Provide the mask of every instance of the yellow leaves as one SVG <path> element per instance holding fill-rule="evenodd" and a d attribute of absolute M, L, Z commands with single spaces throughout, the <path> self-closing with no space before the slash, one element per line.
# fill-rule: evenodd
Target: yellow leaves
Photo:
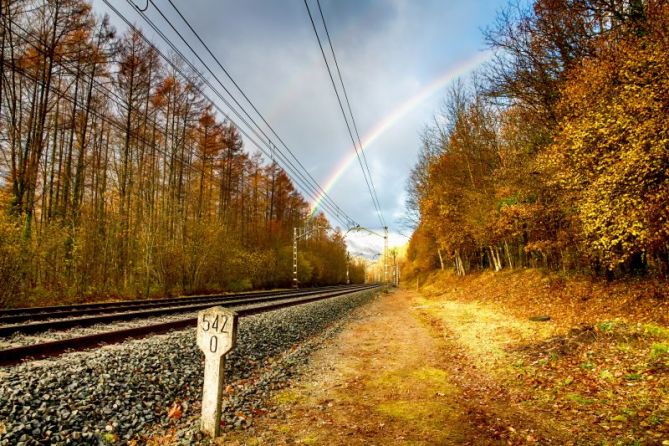
<path fill-rule="evenodd" d="M 458 114 L 453 129 L 446 132 L 441 153 L 429 168 L 429 186 L 421 202 L 421 217 L 441 247 L 481 253 L 481 247 L 505 240 L 532 254 L 563 256 L 564 247 L 574 253 L 574 263 L 595 260 L 598 267 L 615 269 L 622 263 L 647 262 L 654 257 L 665 256 L 669 238 L 669 62 L 668 15 L 665 9 L 662 16 L 653 17 L 646 34 L 603 36 L 592 55 L 576 62 L 567 72 L 559 93 L 556 128 L 531 129 L 535 121 L 523 107 L 523 98 L 516 98 L 522 106 L 506 109 L 499 118 L 496 165 L 490 170 L 476 170 L 476 150 L 484 150 L 470 138 L 475 132 L 474 115 L 465 110 Z M 518 193 L 512 202 L 506 199 Z"/>
<path fill-rule="evenodd" d="M 601 256 L 609 266 L 615 266 L 642 252 L 651 252 L 658 242 L 656 234 L 662 232 L 655 222 L 667 221 L 667 210 L 655 204 L 663 193 L 665 200 L 669 180 L 666 173 L 669 162 L 666 131 L 669 126 L 666 110 L 669 104 L 669 49 L 660 45 L 644 45 L 635 40 L 629 40 L 610 47 L 600 58 L 616 60 L 617 64 L 599 64 L 597 59 L 586 61 L 570 80 L 565 88 L 561 106 L 566 112 L 548 155 L 541 160 L 565 181 L 564 188 L 575 192 L 571 199 L 575 201 L 586 242 L 586 251 L 596 257 Z"/>

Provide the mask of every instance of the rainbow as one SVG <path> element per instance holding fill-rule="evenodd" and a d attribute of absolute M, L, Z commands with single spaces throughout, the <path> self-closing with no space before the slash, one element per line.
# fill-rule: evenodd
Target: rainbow
<path fill-rule="evenodd" d="M 491 58 L 493 52 L 483 52 L 461 62 L 422 88 L 414 95 L 398 106 L 375 125 L 361 140 L 362 146 L 361 150 L 365 151 L 375 141 L 402 118 L 432 95 L 454 80 L 468 73 L 481 64 Z M 354 146 L 330 174 L 317 198 L 312 202 L 310 215 L 314 215 L 322 203 L 326 195 L 334 186 L 355 161 L 357 156 Z"/>

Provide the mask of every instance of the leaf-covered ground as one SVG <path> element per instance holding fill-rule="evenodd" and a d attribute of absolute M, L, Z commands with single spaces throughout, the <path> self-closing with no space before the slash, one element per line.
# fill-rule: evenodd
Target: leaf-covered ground
<path fill-rule="evenodd" d="M 466 358 L 465 362 L 479 376 L 486 376 L 500 392 L 495 401 L 508 405 L 506 433 L 492 428 L 494 434 L 514 442 L 542 442 L 536 431 L 547 441 L 557 438 L 572 444 L 631 445 L 669 444 L 669 330 L 666 325 L 669 314 L 669 296 L 661 285 L 641 281 L 634 283 L 594 283 L 587 279 L 567 279 L 529 270 L 517 272 L 478 275 L 463 279 L 442 275 L 433 276 L 423 291 L 424 317 L 437 324 L 446 335 L 456 340 Z"/>
<path fill-rule="evenodd" d="M 226 434 L 225 444 L 421 444 L 425 445 L 464 444 L 647 445 L 669 445 L 669 330 L 667 326 L 668 301 L 661 286 L 646 282 L 609 284 L 574 278 L 566 279 L 532 270 L 476 275 L 462 279 L 442 274 L 423 279 L 420 292 L 405 290 L 383 297 L 365 309 L 358 321 L 349 325 L 327 348 L 316 354 L 309 366 L 291 388 L 275 395 L 271 414 L 256 420 L 253 430 Z"/>

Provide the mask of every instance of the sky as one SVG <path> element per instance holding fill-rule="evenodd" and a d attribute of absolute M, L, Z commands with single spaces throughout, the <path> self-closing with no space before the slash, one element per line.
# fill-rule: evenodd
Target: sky
<path fill-rule="evenodd" d="M 420 147 L 420 133 L 439 111 L 450 83 L 460 76 L 465 76 L 488 57 L 482 30 L 492 24 L 498 11 L 505 6 L 505 0 L 320 0 L 348 94 L 382 212 L 389 229 L 389 246 L 403 245 L 412 231 L 403 224 L 407 179 Z M 172 0 L 227 70 L 313 177 L 346 214 L 361 225 L 379 234 L 383 233 L 348 133 L 303 0 Z M 157 13 L 156 4 L 194 46 L 211 69 L 216 67 L 166 0 L 154 0 L 155 5 L 149 5 L 145 13 L 174 41 L 179 40 Z M 350 252 L 372 255 L 383 250 L 383 239 L 362 231 L 351 231 L 346 238 Z M 160 48 L 167 48 L 126 0 L 110 0 L 111 4 L 140 28 Z M 97 14 L 109 13 L 112 24 L 121 32 L 127 26 L 100 0 L 92 0 Z M 308 0 L 315 19 L 319 18 L 315 0 Z M 252 153 L 258 150 L 247 140 L 246 149 Z M 141 9 L 148 0 L 135 0 Z M 224 81 L 223 73 L 216 69 L 215 73 Z M 195 56 L 189 59 L 199 66 Z"/>

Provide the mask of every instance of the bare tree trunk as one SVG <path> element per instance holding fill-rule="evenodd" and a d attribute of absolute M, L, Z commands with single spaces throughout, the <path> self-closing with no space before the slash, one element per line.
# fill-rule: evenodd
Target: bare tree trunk
<path fill-rule="evenodd" d="M 496 272 L 498 272 L 502 270 L 502 262 L 501 257 L 500 250 L 498 247 L 494 246 L 490 246 L 489 249 L 491 258 L 492 258 L 495 273 Z"/>
<path fill-rule="evenodd" d="M 443 258 L 441 250 L 441 248 L 438 248 L 437 251 L 440 263 L 440 267 L 442 271 L 445 269 L 444 261 Z"/>
<path fill-rule="evenodd" d="M 505 239 L 504 244 L 504 250 L 507 260 L 510 270 L 514 268 L 514 266 L 511 254 L 507 241 Z"/>
<path fill-rule="evenodd" d="M 465 276 L 465 270 L 464 266 L 459 250 L 455 250 L 455 263 L 456 271 L 457 275 L 461 276 Z"/>

